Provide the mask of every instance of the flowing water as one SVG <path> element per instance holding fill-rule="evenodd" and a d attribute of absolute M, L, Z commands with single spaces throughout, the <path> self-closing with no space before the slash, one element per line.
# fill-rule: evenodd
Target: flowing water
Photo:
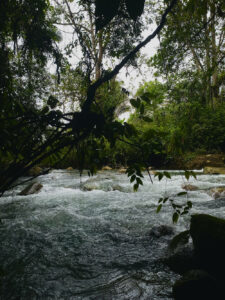
<path fill-rule="evenodd" d="M 101 172 L 91 178 L 83 175 L 81 185 L 79 175 L 76 171 L 55 170 L 47 175 L 41 176 L 37 180 L 42 183 L 43 188 L 39 194 L 28 196 L 18 196 L 21 186 L 6 194 L 0 201 L 0 299 L 142 299 L 171 299 L 171 285 L 179 277 L 165 267 L 160 260 L 165 254 L 170 236 L 155 237 L 149 234 L 153 226 L 164 224 L 174 227 L 175 232 L 179 232 L 188 228 L 190 216 L 181 219 L 177 225 L 172 224 L 172 209 L 166 204 L 160 213 L 156 214 L 157 203 L 159 198 L 166 195 L 173 195 L 181 191 L 181 185 L 185 181 L 183 176 L 177 172 L 173 173 L 172 179 L 159 181 L 155 179 L 153 186 L 145 173 L 144 184 L 135 194 L 126 175 L 111 171 Z M 214 200 L 207 194 L 206 190 L 212 187 L 225 185 L 225 175 L 202 175 L 192 182 L 201 189 L 188 193 L 188 197 L 193 203 L 192 213 L 204 212 L 223 217 L 225 216 L 225 203 L 221 200 Z M 186 196 L 180 196 L 180 201 L 186 201 Z"/>

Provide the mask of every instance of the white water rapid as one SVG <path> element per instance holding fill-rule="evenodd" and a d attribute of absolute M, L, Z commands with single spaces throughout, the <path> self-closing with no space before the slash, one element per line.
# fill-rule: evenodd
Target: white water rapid
<path fill-rule="evenodd" d="M 173 226 L 177 233 L 189 227 L 190 214 L 180 219 L 177 225 L 172 225 L 172 209 L 166 204 L 158 215 L 156 211 L 158 199 L 167 195 L 174 195 L 182 190 L 181 186 L 185 181 L 184 177 L 177 172 L 173 173 L 172 179 L 159 181 L 155 179 L 152 185 L 146 173 L 143 184 L 135 194 L 126 175 L 111 171 L 100 172 L 94 177 L 83 176 L 81 186 L 78 172 L 71 171 L 56 170 L 35 180 L 44 186 L 39 194 L 28 196 L 17 196 L 23 187 L 19 186 L 11 192 L 6 193 L 0 200 L 0 299 L 85 299 L 108 300 L 171 299 L 171 285 L 178 276 L 172 272 L 159 261 L 166 250 L 171 236 L 154 237 L 149 235 L 151 227 L 162 224 Z M 215 200 L 207 193 L 207 189 L 225 185 L 225 175 L 205 175 L 201 174 L 189 182 L 200 188 L 196 191 L 188 192 L 188 199 L 194 203 L 191 213 L 207 213 L 221 217 L 225 217 L 225 201 Z M 180 201 L 186 201 L 186 196 L 181 196 Z"/>

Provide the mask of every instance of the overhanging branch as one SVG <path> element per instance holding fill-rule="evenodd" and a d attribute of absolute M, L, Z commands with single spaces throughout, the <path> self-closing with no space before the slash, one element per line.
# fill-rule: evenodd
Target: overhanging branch
<path fill-rule="evenodd" d="M 83 105 L 82 110 L 83 114 L 89 111 L 90 107 L 94 100 L 96 91 L 102 84 L 110 80 L 118 74 L 122 68 L 126 65 L 128 61 L 136 55 L 139 51 L 139 50 L 145 46 L 160 33 L 161 30 L 164 26 L 166 22 L 167 16 L 176 4 L 178 0 L 172 0 L 170 4 L 162 15 L 161 20 L 158 26 L 153 33 L 148 36 L 145 40 L 140 43 L 125 57 L 122 60 L 112 71 L 107 73 L 107 74 L 100 78 L 90 86 L 87 92 L 87 96 L 86 100 Z"/>

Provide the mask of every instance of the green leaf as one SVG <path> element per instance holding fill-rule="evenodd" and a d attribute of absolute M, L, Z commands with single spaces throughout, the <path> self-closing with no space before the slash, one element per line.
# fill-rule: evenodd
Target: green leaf
<path fill-rule="evenodd" d="M 141 104 L 141 100 L 138 96 L 136 100 L 138 106 L 139 108 Z"/>
<path fill-rule="evenodd" d="M 49 105 L 51 109 L 54 109 L 57 105 L 59 102 L 57 98 L 51 95 L 50 95 L 47 101 L 47 105 Z"/>
<path fill-rule="evenodd" d="M 182 205 L 180 205 L 176 204 L 177 209 L 178 208 L 182 208 Z"/>
<path fill-rule="evenodd" d="M 136 177 L 136 175 L 132 175 L 130 181 L 131 183 L 135 181 Z"/>
<path fill-rule="evenodd" d="M 136 180 L 139 185 L 143 185 L 143 184 L 142 180 L 138 177 L 137 176 Z"/>
<path fill-rule="evenodd" d="M 138 190 L 139 186 L 139 184 L 137 183 L 135 184 L 134 184 L 133 188 L 135 192 Z"/>
<path fill-rule="evenodd" d="M 193 202 L 189 201 L 187 203 L 188 208 L 192 209 L 190 208 L 192 208 L 192 203 Z"/>
<path fill-rule="evenodd" d="M 167 178 L 171 179 L 171 176 L 169 172 L 165 171 L 164 170 L 164 174 Z"/>
<path fill-rule="evenodd" d="M 130 102 L 133 107 L 138 108 L 139 107 L 137 102 L 136 99 L 130 99 Z"/>
<path fill-rule="evenodd" d="M 189 211 L 188 210 L 184 210 L 181 214 L 182 215 L 188 214 Z"/>
<path fill-rule="evenodd" d="M 159 213 L 162 207 L 162 204 L 160 204 L 157 208 L 156 213 Z"/>
<path fill-rule="evenodd" d="M 182 196 L 187 194 L 187 192 L 180 192 L 175 196 Z"/>
<path fill-rule="evenodd" d="M 184 175 L 187 180 L 189 180 L 190 176 L 190 172 L 189 171 L 185 171 L 185 174 Z"/>
<path fill-rule="evenodd" d="M 163 203 L 166 203 L 167 202 L 169 198 L 167 197 L 163 199 Z"/>
<path fill-rule="evenodd" d="M 164 174 L 160 172 L 157 172 L 155 175 L 156 178 L 157 176 L 159 181 L 163 178 Z"/>
<path fill-rule="evenodd" d="M 176 211 L 173 215 L 172 219 L 174 224 L 178 222 L 179 216 L 179 215 Z"/>
<path fill-rule="evenodd" d="M 191 173 L 191 176 L 195 178 L 196 179 L 197 179 L 196 175 L 194 171 L 189 172 Z"/>
<path fill-rule="evenodd" d="M 142 100 L 146 102 L 146 103 L 150 103 L 151 99 L 150 101 L 151 95 L 151 94 L 147 92 L 145 93 L 140 96 Z"/>
<path fill-rule="evenodd" d="M 144 116 L 141 118 L 146 122 L 153 122 L 153 121 L 150 117 Z"/>
<path fill-rule="evenodd" d="M 145 108 L 143 102 L 140 106 L 140 114 L 143 115 L 144 113 Z"/>
<path fill-rule="evenodd" d="M 158 201 L 158 203 L 160 203 L 165 199 L 162 198 L 161 197 Z"/>

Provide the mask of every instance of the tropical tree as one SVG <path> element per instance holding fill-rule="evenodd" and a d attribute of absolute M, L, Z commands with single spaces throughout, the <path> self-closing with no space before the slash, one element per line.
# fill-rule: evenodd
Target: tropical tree
<path fill-rule="evenodd" d="M 168 88 L 173 91 L 175 85 L 178 92 L 177 83 L 180 82 L 180 101 L 193 100 L 193 97 L 198 97 L 199 101 L 204 105 L 208 105 L 212 107 L 223 101 L 223 87 L 225 83 L 224 71 L 225 49 L 225 24 L 224 20 L 225 12 L 225 6 L 224 1 L 204 0 L 198 2 L 189 0 L 180 1 L 168 19 L 167 25 L 163 29 L 160 34 L 160 47 L 157 53 L 151 62 L 158 70 L 159 74 L 163 75 L 168 83 Z M 181 92 L 185 89 L 189 91 L 189 95 Z M 194 90 L 196 95 L 192 95 Z"/>
<path fill-rule="evenodd" d="M 10 46 L 18 47 L 24 57 L 29 54 L 39 63 L 46 64 L 48 55 L 54 56 L 57 66 L 59 72 L 61 56 L 55 44 L 56 39 L 58 39 L 57 31 L 50 18 L 52 9 L 47 1 L 29 1 L 23 2 L 6 0 L 1 2 L 1 12 L 4 11 L 5 15 L 1 21 L 2 23 L 0 35 L 1 45 L 1 54 L 0 56 L 3 68 L 1 70 L 1 95 L 4 99 L 4 103 L 3 112 L 7 111 L 7 117 L 1 115 L 1 130 L 4 135 L 4 141 L 0 148 L 2 157 L 9 154 L 7 162 L 1 170 L 1 178 L 0 191 L 1 193 L 10 188 L 15 181 L 29 169 L 40 162 L 47 157 L 54 154 L 65 147 L 70 145 L 69 150 L 74 146 L 78 148 L 81 143 L 91 135 L 95 137 L 99 137 L 104 136 L 113 144 L 118 137 L 127 137 L 131 135 L 133 131 L 131 127 L 126 123 L 122 124 L 113 120 L 106 121 L 101 112 L 96 112 L 92 110 L 94 101 L 98 94 L 97 90 L 104 84 L 115 78 L 119 71 L 137 55 L 138 51 L 153 39 L 161 30 L 166 22 L 167 16 L 177 2 L 173 0 L 163 14 L 160 22 L 155 31 L 151 34 L 143 41 L 137 44 L 113 69 L 106 72 L 102 72 L 100 77 L 94 81 L 91 80 L 87 89 L 87 93 L 82 105 L 80 111 L 72 112 L 63 114 L 62 112 L 56 109 L 57 100 L 54 96 L 50 95 L 46 106 L 37 111 L 33 110 L 27 110 L 27 106 L 22 106 L 20 110 L 15 108 L 16 116 L 11 114 L 11 108 L 7 106 L 14 93 L 11 83 L 15 77 L 11 67 L 10 58 L 13 54 L 14 49 Z M 96 31 L 101 30 L 111 19 L 119 14 L 119 8 L 114 4 L 122 1 L 109 1 L 115 9 L 110 14 L 107 6 L 101 1 L 96 1 L 95 17 Z M 143 9 L 144 0 L 138 3 L 131 1 L 125 1 L 130 16 L 135 20 L 140 15 Z M 11 145 L 10 141 L 13 136 L 17 136 L 21 141 L 20 143 Z M 87 75 L 89 71 L 87 67 Z"/>

